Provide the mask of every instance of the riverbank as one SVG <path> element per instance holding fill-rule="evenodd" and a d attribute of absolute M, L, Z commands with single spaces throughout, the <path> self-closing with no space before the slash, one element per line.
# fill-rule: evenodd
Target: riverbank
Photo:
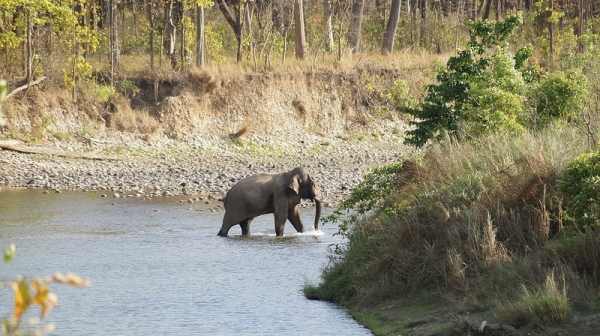
<path fill-rule="evenodd" d="M 278 173 L 300 166 L 306 167 L 322 187 L 326 205 L 335 205 L 355 187 L 370 168 L 398 160 L 411 150 L 403 145 L 404 135 L 409 126 L 406 117 L 396 109 L 410 97 L 418 96 L 433 76 L 435 61 L 444 56 L 418 57 L 405 55 L 396 59 L 367 59 L 334 68 L 293 68 L 265 73 L 241 68 L 196 70 L 183 73 L 166 73 L 154 78 L 143 72 L 128 71 L 112 89 L 105 83 L 101 73 L 96 74 L 75 99 L 57 81 L 49 81 L 3 104 L 8 126 L 0 131 L 0 139 L 17 139 L 30 146 L 38 144 L 71 153 L 78 152 L 89 156 L 110 157 L 116 160 L 88 160 L 0 151 L 0 187 L 43 189 L 60 192 L 66 190 L 98 191 L 106 197 L 181 197 L 183 202 L 206 202 L 220 199 L 230 186 L 242 178 L 256 173 Z"/>
<path fill-rule="evenodd" d="M 357 187 L 342 209 L 359 209 L 348 215 L 343 211 L 335 216 L 349 242 L 337 247 L 318 284 L 306 284 L 304 291 L 308 298 L 332 301 L 348 308 L 355 318 L 378 335 L 455 336 L 462 335 L 523 336 L 528 335 L 597 335 L 600 325 L 598 305 L 598 255 L 600 240 L 597 230 L 589 230 L 567 215 L 572 197 L 565 184 L 579 193 L 585 183 L 598 178 L 598 171 L 591 168 L 575 176 L 592 178 L 572 181 L 573 170 L 590 166 L 596 156 L 589 154 L 584 135 L 572 126 L 557 125 L 543 131 L 530 131 L 517 136 L 493 135 L 470 142 L 442 142 L 431 146 L 424 155 L 378 170 L 365 178 L 366 183 Z"/>
<path fill-rule="evenodd" d="M 382 126 L 379 133 L 355 134 L 346 137 L 304 136 L 296 141 L 281 141 L 271 137 L 249 135 L 234 139 L 227 137 L 200 137 L 186 141 L 173 140 L 163 137 L 149 142 L 133 135 L 113 134 L 91 144 L 58 142 L 49 146 L 69 152 L 83 152 L 112 158 L 109 160 L 97 160 L 66 158 L 48 155 L 18 153 L 10 151 L 0 151 L 0 187 L 42 189 L 54 192 L 70 190 L 97 191 L 103 197 L 152 197 L 177 196 L 183 203 L 209 202 L 220 199 L 233 184 L 247 176 L 259 173 L 278 173 L 300 166 L 305 167 L 315 178 L 321 186 L 325 202 L 330 206 L 335 205 L 361 181 L 364 174 L 371 168 L 383 164 L 396 161 L 407 152 L 399 133 Z"/>

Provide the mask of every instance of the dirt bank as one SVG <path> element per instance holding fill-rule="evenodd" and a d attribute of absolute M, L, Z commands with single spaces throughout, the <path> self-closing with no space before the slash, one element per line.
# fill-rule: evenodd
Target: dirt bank
<path fill-rule="evenodd" d="M 72 151 L 101 154 L 116 157 L 116 161 L 94 161 L 0 151 L 0 186 L 15 188 L 42 188 L 50 190 L 97 190 L 105 192 L 107 197 L 146 197 L 187 195 L 186 201 L 195 202 L 220 198 L 233 183 L 246 176 L 257 173 L 277 173 L 299 166 L 305 166 L 323 187 L 325 201 L 334 204 L 354 187 L 370 167 L 398 160 L 408 149 L 401 143 L 408 124 L 402 115 L 396 112 L 390 96 L 390 88 L 397 79 L 410 79 L 411 71 L 365 66 L 343 71 L 223 74 L 195 72 L 165 76 L 161 78 L 131 77 L 120 81 L 115 92 L 109 91 L 108 99 L 101 77 L 84 89 L 75 102 L 69 92 L 50 82 L 35 88 L 4 105 L 9 127 L 3 130 L 0 137 Z M 423 84 L 419 80 L 410 80 L 410 87 L 415 89 Z"/>

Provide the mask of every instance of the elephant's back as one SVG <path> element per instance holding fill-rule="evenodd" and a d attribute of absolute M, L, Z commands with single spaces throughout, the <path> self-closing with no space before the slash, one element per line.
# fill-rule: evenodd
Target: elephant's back
<path fill-rule="evenodd" d="M 272 201 L 272 186 L 274 175 L 264 174 L 257 174 L 243 179 L 233 185 L 226 195 L 225 200 L 225 209 L 233 206 L 237 207 L 245 205 L 253 208 L 269 206 Z"/>

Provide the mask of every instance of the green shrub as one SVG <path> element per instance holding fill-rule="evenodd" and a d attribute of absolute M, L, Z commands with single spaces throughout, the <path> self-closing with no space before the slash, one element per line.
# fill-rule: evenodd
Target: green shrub
<path fill-rule="evenodd" d="M 424 100 L 419 107 L 407 110 L 417 119 L 413 122 L 415 129 L 408 132 L 407 143 L 422 147 L 428 140 L 439 138 L 447 133 L 452 136 L 464 135 L 473 136 L 506 129 L 511 130 L 518 130 L 522 128 L 517 120 L 523 109 L 525 84 L 522 73 L 526 60 L 530 54 L 529 49 L 517 52 L 516 60 L 504 47 L 508 39 L 522 21 L 521 16 L 512 16 L 501 22 L 478 21 L 470 25 L 470 41 L 466 49 L 449 59 L 445 68 L 438 72 L 437 83 L 429 86 Z"/>
<path fill-rule="evenodd" d="M 117 86 L 119 90 L 123 95 L 128 96 L 133 96 L 137 95 L 140 91 L 140 90 L 137 85 L 133 81 L 129 80 L 126 79 L 118 82 Z"/>
<path fill-rule="evenodd" d="M 565 204 L 567 213 L 572 219 L 575 225 L 588 227 L 600 225 L 600 152 L 586 153 L 573 161 L 564 172 L 560 180 L 560 187 L 565 197 Z"/>
<path fill-rule="evenodd" d="M 344 302 L 371 300 L 377 297 L 397 298 L 415 295 L 424 290 L 449 290 L 453 293 L 468 293 L 472 295 L 486 297 L 482 290 L 484 282 L 490 288 L 503 288 L 509 293 L 521 283 L 539 284 L 551 267 L 545 258 L 544 263 L 538 258 L 529 263 L 523 261 L 532 251 L 545 244 L 553 230 L 559 230 L 560 212 L 560 195 L 556 181 L 570 161 L 586 150 L 586 144 L 582 134 L 570 126 L 554 125 L 542 131 L 525 131 L 517 136 L 493 134 L 469 142 L 443 141 L 432 145 L 422 157 L 373 171 L 332 216 L 348 242 L 335 248 L 332 264 L 324 271 L 317 296 Z M 514 281 L 506 284 L 494 275 L 493 269 L 512 269 Z M 544 265 L 534 272 L 526 267 L 503 267 L 511 264 Z"/>
<path fill-rule="evenodd" d="M 588 93 L 588 82 L 586 77 L 579 72 L 571 71 L 569 72 L 559 72 L 553 73 L 542 79 L 532 93 L 533 102 L 535 105 L 535 113 L 533 122 L 534 126 L 541 127 L 545 126 L 550 122 L 557 119 L 569 120 L 575 118 L 583 111 Z"/>
<path fill-rule="evenodd" d="M 392 85 L 387 91 L 385 95 L 386 99 L 399 111 L 403 112 L 415 107 L 416 103 L 415 99 L 411 95 L 409 89 L 408 83 L 404 80 L 398 80 L 394 81 Z"/>
<path fill-rule="evenodd" d="M 109 85 L 98 85 L 96 88 L 96 92 L 95 92 L 97 100 L 102 103 L 106 103 L 110 101 L 114 96 L 115 94 L 115 90 Z"/>

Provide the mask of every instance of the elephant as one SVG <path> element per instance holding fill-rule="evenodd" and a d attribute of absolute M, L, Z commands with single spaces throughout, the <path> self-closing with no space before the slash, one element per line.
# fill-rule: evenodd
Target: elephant
<path fill-rule="evenodd" d="M 218 235 L 226 238 L 231 227 L 240 224 L 243 237 L 249 235 L 250 223 L 255 217 L 265 214 L 274 213 L 275 232 L 277 237 L 281 237 L 284 232 L 284 227 L 286 220 L 290 221 L 297 232 L 304 232 L 304 227 L 299 215 L 298 205 L 302 199 L 309 199 L 315 202 L 316 209 L 314 227 L 317 231 L 321 214 L 321 199 L 320 190 L 311 177 L 301 166 L 286 172 L 272 175 L 266 174 L 260 174 L 247 177 L 235 184 L 227 193 L 223 200 L 225 209 L 222 225 Z"/>

